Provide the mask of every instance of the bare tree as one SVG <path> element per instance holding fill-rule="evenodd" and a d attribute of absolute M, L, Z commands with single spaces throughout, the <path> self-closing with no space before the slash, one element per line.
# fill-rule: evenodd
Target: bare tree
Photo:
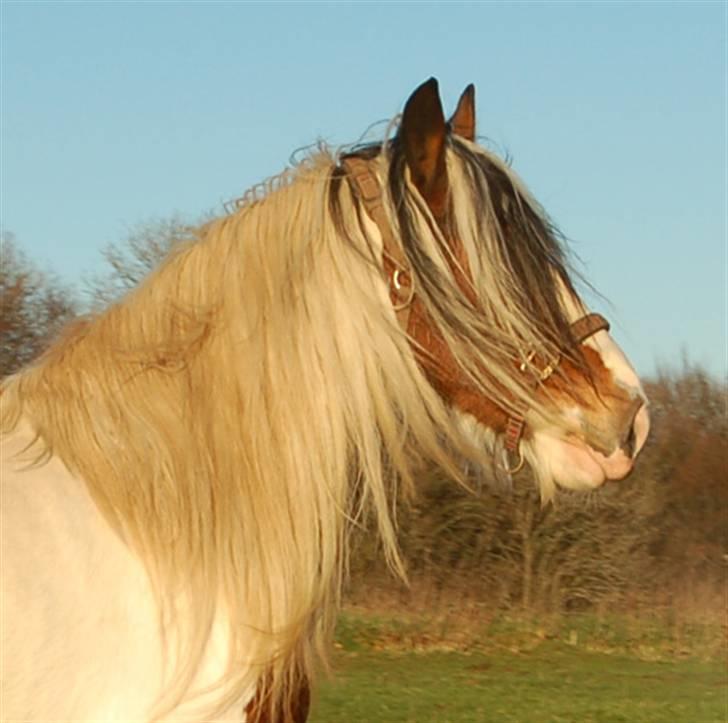
<path fill-rule="evenodd" d="M 0 376 L 11 374 L 38 355 L 63 325 L 77 313 L 78 304 L 74 290 L 60 282 L 54 275 L 41 271 L 31 263 L 18 247 L 11 234 L 4 233 L 0 241 Z"/>
<path fill-rule="evenodd" d="M 146 221 L 132 227 L 127 237 L 122 243 L 110 243 L 101 253 L 108 267 L 107 271 L 86 281 L 87 290 L 91 297 L 92 308 L 100 309 L 117 300 L 141 281 L 162 261 L 173 248 L 181 244 L 194 242 L 197 238 L 196 227 L 186 223 L 178 215 L 165 219 L 158 219 Z"/>
<path fill-rule="evenodd" d="M 445 585 L 457 585 L 461 579 L 499 606 L 556 611 L 619 601 L 633 589 L 635 581 L 645 582 L 650 576 L 650 543 L 655 539 L 653 522 L 659 501 L 654 484 L 630 482 L 609 485 L 589 495 L 560 492 L 552 504 L 543 505 L 533 481 L 523 474 L 509 493 L 487 488 L 476 497 L 449 485 L 429 483 L 423 491 L 424 496 L 406 519 L 410 524 L 404 531 L 408 559 L 422 573 L 439 576 Z"/>

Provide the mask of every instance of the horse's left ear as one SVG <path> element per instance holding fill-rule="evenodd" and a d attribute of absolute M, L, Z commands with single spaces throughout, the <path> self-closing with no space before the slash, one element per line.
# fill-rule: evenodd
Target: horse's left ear
<path fill-rule="evenodd" d="M 427 203 L 436 218 L 443 215 L 446 207 L 448 185 L 445 158 L 445 144 L 447 128 L 439 95 L 438 84 L 436 78 L 430 78 L 413 92 L 405 105 L 398 134 L 398 138 L 402 144 L 413 182 Z"/>
<path fill-rule="evenodd" d="M 449 127 L 453 133 L 471 142 L 475 140 L 475 86 L 471 83 L 465 89 L 460 98 L 456 109 L 449 122 Z"/>

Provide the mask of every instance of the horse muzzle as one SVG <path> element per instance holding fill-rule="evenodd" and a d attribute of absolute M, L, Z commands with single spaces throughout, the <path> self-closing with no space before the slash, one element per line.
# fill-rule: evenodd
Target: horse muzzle
<path fill-rule="evenodd" d="M 582 439 L 592 457 L 602 469 L 607 479 L 616 480 L 625 478 L 631 471 L 637 457 L 644 446 L 649 433 L 650 423 L 649 415 L 644 398 L 640 395 L 635 397 L 615 414 L 606 417 L 612 423 L 607 426 L 595 424 L 587 415 L 582 424 Z M 600 421 L 604 420 L 604 415 L 600 415 Z"/>

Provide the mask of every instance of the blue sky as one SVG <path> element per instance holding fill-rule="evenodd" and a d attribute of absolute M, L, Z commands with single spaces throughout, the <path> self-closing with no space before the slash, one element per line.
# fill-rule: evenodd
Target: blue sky
<path fill-rule="evenodd" d="M 513 158 L 513 165 L 570 239 L 589 279 L 612 304 L 594 303 L 612 319 L 615 335 L 641 373 L 652 374 L 658 364 L 678 366 L 683 352 L 718 376 L 727 374 L 726 140 L 726 4 L 721 2 L 475 3 L 9 2 L 2 0 L 1 223 L 36 262 L 74 281 L 99 268 L 101 247 L 122 240 L 135 224 L 178 214 L 192 220 L 284 168 L 293 150 L 321 138 L 333 144 L 355 141 L 372 122 L 394 116 L 417 84 L 436 75 L 448 113 L 467 82 L 477 84 L 478 131 Z"/>

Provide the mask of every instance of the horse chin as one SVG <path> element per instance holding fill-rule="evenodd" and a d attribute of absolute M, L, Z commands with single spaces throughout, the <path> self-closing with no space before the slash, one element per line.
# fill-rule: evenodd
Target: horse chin
<path fill-rule="evenodd" d="M 564 488 L 579 490 L 595 489 L 608 480 L 614 481 L 624 479 L 633 469 L 633 461 L 620 449 L 607 457 L 578 439 L 560 439 L 544 433 L 536 433 L 532 442 L 534 454 L 556 484 Z"/>

